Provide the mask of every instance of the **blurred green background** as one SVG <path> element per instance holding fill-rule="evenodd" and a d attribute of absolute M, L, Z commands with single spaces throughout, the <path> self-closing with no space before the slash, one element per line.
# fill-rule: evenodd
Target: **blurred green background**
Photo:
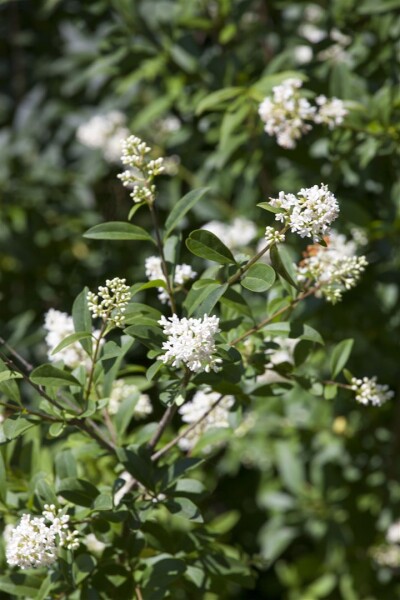
<path fill-rule="evenodd" d="M 132 203 L 116 176 L 122 165 L 105 159 L 101 150 L 83 145 L 77 137 L 78 128 L 94 116 L 120 110 L 129 130 L 149 142 L 159 155 L 172 157 L 172 175 L 160 177 L 158 202 L 161 218 L 191 188 L 209 185 L 211 193 L 188 218 L 187 231 L 214 219 L 228 222 L 240 214 L 258 223 L 261 238 L 265 223 L 256 204 L 279 192 L 326 182 L 342 204 L 338 228 L 348 235 L 357 227 L 368 240 L 365 251 L 370 264 L 359 285 L 334 307 L 316 299 L 307 304 L 304 315 L 330 345 L 350 336 L 357 342 L 348 367 L 358 376 L 375 376 L 395 390 L 399 390 L 400 174 L 399 168 L 400 114 L 400 0 L 337 0 L 314 2 L 239 0 L 125 0 L 81 2 L 70 0 L 0 2 L 1 63 L 0 122 L 0 225 L 1 331 L 24 355 L 37 362 L 43 355 L 43 315 L 51 306 L 70 313 L 73 300 L 85 284 L 93 288 L 110 276 L 124 276 L 131 282 L 144 280 L 144 258 L 149 255 L 145 245 L 84 240 L 83 231 L 102 221 L 126 219 Z M 236 437 L 225 454 L 214 458 L 208 487 L 214 489 L 210 512 L 232 511 L 232 529 L 225 535 L 253 555 L 258 577 L 257 587 L 239 597 L 278 599 L 379 599 L 400 597 L 399 569 L 381 565 L 371 557 L 370 548 L 383 542 L 386 527 L 400 516 L 399 456 L 400 444 L 400 411 L 394 401 L 380 409 L 362 409 L 348 401 L 326 402 L 322 397 L 294 394 L 285 406 L 259 403 L 257 422 L 244 437 Z M 290 152 L 265 134 L 257 112 L 258 104 L 271 90 L 271 76 L 283 73 L 303 75 L 307 89 L 355 103 L 345 126 L 333 131 L 317 127 Z M 151 228 L 145 210 L 134 217 L 137 224 Z M 298 258 L 305 245 L 292 240 Z"/>

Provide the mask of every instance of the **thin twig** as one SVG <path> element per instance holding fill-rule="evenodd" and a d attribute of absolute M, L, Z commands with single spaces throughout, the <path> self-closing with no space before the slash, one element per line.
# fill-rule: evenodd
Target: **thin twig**
<path fill-rule="evenodd" d="M 257 332 L 264 327 L 274 319 L 284 313 L 288 310 L 295 308 L 299 302 L 309 296 L 315 292 L 317 288 L 313 287 L 307 291 L 302 293 L 298 296 L 288 305 L 280 309 L 262 321 L 258 324 L 248 330 L 229 344 L 232 346 L 234 346 L 250 335 Z"/>
<path fill-rule="evenodd" d="M 257 262 L 270 248 L 277 243 L 273 241 L 269 243 L 259 252 L 243 266 L 239 268 L 237 272 L 232 275 L 227 281 L 227 285 L 231 285 L 237 282 L 251 266 Z M 284 235 L 288 229 L 288 226 L 284 226 L 278 233 Z"/>
<path fill-rule="evenodd" d="M 5 338 L 0 337 L 0 344 L 4 345 L 4 346 L 26 369 L 29 372 L 33 370 L 33 365 L 32 365 L 27 361 L 13 348 L 3 339 Z"/>
<path fill-rule="evenodd" d="M 176 404 L 172 404 L 174 405 L 169 406 L 165 412 L 159 424 L 155 433 L 150 441 L 149 440 L 148 447 L 150 450 L 154 449 L 166 428 L 171 421 L 176 412 L 177 408 Z"/>
<path fill-rule="evenodd" d="M 170 442 L 158 451 L 154 453 L 151 457 L 151 461 L 156 461 L 165 454 L 173 447 L 183 438 L 191 431 L 195 429 L 218 405 L 224 397 L 224 395 L 220 395 L 220 396 L 208 410 L 194 423 L 189 426 L 181 433 L 177 436 Z"/>
<path fill-rule="evenodd" d="M 64 419 L 51 416 L 46 414 L 39 411 L 36 411 L 30 408 L 24 407 L 23 406 L 21 410 L 21 406 L 11 404 L 6 402 L 0 401 L 0 405 L 6 408 L 15 412 L 26 413 L 30 415 L 39 417 L 44 420 L 47 420 L 53 422 L 63 422 Z"/>

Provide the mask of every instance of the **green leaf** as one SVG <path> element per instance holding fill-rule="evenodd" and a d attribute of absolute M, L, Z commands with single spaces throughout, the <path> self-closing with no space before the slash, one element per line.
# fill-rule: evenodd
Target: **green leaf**
<path fill-rule="evenodd" d="M 93 509 L 99 511 L 105 511 L 112 510 L 113 508 L 113 501 L 112 497 L 110 493 L 101 493 L 95 500 L 94 502 Z"/>
<path fill-rule="evenodd" d="M 60 423 L 52 423 L 50 427 L 49 428 L 49 436 L 54 438 L 58 437 L 62 433 L 65 428 L 66 424 L 62 422 L 58 422 Z"/>
<path fill-rule="evenodd" d="M 10 575 L 6 575 L 0 576 L 0 591 L 13 596 L 28 598 L 36 598 L 42 583 L 43 577 L 26 575 L 21 573 L 13 573 Z"/>
<path fill-rule="evenodd" d="M 166 504 L 167 508 L 173 514 L 177 516 L 185 518 L 191 521 L 202 523 L 203 522 L 203 518 L 197 506 L 190 499 L 183 497 L 175 497 L 169 500 Z"/>
<path fill-rule="evenodd" d="M 283 336 L 317 343 L 324 345 L 323 339 L 319 333 L 315 329 L 310 326 L 296 321 L 292 322 L 282 321 L 281 322 L 271 323 L 263 327 L 262 331 L 268 334 L 272 337 L 277 336 Z"/>
<path fill-rule="evenodd" d="M 77 476 L 77 470 L 76 461 L 74 455 L 71 450 L 67 449 L 60 452 L 56 455 L 55 460 L 55 468 L 56 474 L 59 479 L 73 478 Z"/>
<path fill-rule="evenodd" d="M 13 379 L 22 378 L 22 376 L 20 373 L 12 371 L 6 370 L 1 372 L 0 373 L 0 383 Z"/>
<path fill-rule="evenodd" d="M 243 92 L 244 88 L 240 87 L 228 87 L 223 89 L 213 92 L 201 100 L 198 105 L 196 110 L 196 114 L 199 115 L 204 112 L 211 109 L 221 108 L 224 103 L 236 97 Z"/>
<path fill-rule="evenodd" d="M 88 308 L 87 299 L 88 289 L 86 286 L 73 302 L 72 314 L 75 332 L 86 332 L 92 335 L 92 321 L 91 314 Z M 92 337 L 83 338 L 79 341 L 81 345 L 90 357 L 92 353 Z"/>
<path fill-rule="evenodd" d="M 244 277 L 240 282 L 242 286 L 251 291 L 256 292 L 264 292 L 271 288 L 275 280 L 275 270 L 270 266 L 262 263 L 251 265 Z"/>
<path fill-rule="evenodd" d="M 345 366 L 350 356 L 353 347 L 354 341 L 353 339 L 346 339 L 337 344 L 334 349 L 331 356 L 330 365 L 331 372 L 332 378 L 335 378 L 342 370 Z"/>
<path fill-rule="evenodd" d="M 257 206 L 269 212 L 276 213 L 274 214 L 282 212 L 282 208 L 272 206 L 269 202 L 261 202 L 263 203 L 258 203 Z"/>
<path fill-rule="evenodd" d="M 276 272 L 291 285 L 298 289 L 297 278 L 292 259 L 283 246 L 278 249 L 278 247 L 275 243 L 270 250 L 271 263 Z"/>
<path fill-rule="evenodd" d="M 27 431 L 33 427 L 40 424 L 38 423 L 40 422 L 34 423 L 22 417 L 15 418 L 9 418 L 5 420 L 3 424 L 3 428 L 4 434 L 8 441 L 12 440 L 20 436 Z"/>
<path fill-rule="evenodd" d="M 94 501 L 100 493 L 98 489 L 94 485 L 87 481 L 73 477 L 67 477 L 60 481 L 57 488 L 57 493 L 63 497 L 68 501 L 76 504 L 80 506 L 91 507 Z"/>
<path fill-rule="evenodd" d="M 193 254 L 202 258 L 222 264 L 237 264 L 230 250 L 212 233 L 206 230 L 200 229 L 198 230 L 194 230 L 186 241 L 186 245 Z"/>
<path fill-rule="evenodd" d="M 47 387 L 55 387 L 75 385 L 80 387 L 81 385 L 79 381 L 71 374 L 50 364 L 45 364 L 38 367 L 32 371 L 30 378 L 35 384 Z"/>
<path fill-rule="evenodd" d="M 115 221 L 115 222 L 102 223 L 91 228 L 84 234 L 85 238 L 101 240 L 141 240 L 155 242 L 154 240 L 148 232 L 142 228 L 131 224 L 132 223 Z"/>
<path fill-rule="evenodd" d="M 7 484 L 6 471 L 3 456 L 1 452 L 0 453 L 0 498 L 5 504 L 7 492 Z"/>
<path fill-rule="evenodd" d="M 292 527 L 287 527 L 282 524 L 279 528 L 263 527 L 261 534 L 261 551 L 263 558 L 269 562 L 272 562 L 281 555 L 295 538 L 298 530 Z"/>
<path fill-rule="evenodd" d="M 164 239 L 167 238 L 191 208 L 208 192 L 210 188 L 206 187 L 193 190 L 188 193 L 175 204 L 170 213 L 165 223 L 165 230 Z"/>
<path fill-rule="evenodd" d="M 86 331 L 76 332 L 67 336 L 52 350 L 51 354 L 53 355 L 70 345 L 78 341 L 85 339 L 92 338 L 92 334 Z"/>
<path fill-rule="evenodd" d="M 304 489 L 305 480 L 304 467 L 298 454 L 294 446 L 286 441 L 282 441 L 275 444 L 277 465 L 282 479 L 288 490 L 297 493 Z"/>
<path fill-rule="evenodd" d="M 188 317 L 194 314 L 197 316 L 202 316 L 205 314 L 209 314 L 218 301 L 228 288 L 228 284 L 212 283 L 198 289 L 191 289 L 188 294 L 184 302 L 184 306 L 188 312 Z"/>
<path fill-rule="evenodd" d="M 151 460 L 150 453 L 147 448 L 138 446 L 129 446 L 128 448 L 119 450 L 119 459 L 126 468 L 130 474 L 147 488 L 153 491 L 155 487 L 154 476 L 154 466 Z"/>

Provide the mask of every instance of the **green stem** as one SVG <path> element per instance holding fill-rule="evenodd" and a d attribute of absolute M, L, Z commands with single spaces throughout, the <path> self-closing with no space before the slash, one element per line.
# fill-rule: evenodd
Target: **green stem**
<path fill-rule="evenodd" d="M 229 344 L 232 346 L 234 346 L 246 338 L 250 335 L 257 332 L 268 324 L 274 319 L 279 316 L 283 314 L 288 310 L 295 308 L 300 301 L 313 294 L 317 290 L 317 286 L 315 286 L 309 290 L 303 292 L 296 297 L 289 305 L 283 307 L 259 323 L 248 330 Z"/>
<path fill-rule="evenodd" d="M 149 203 L 149 208 L 155 232 L 157 245 L 161 261 L 161 265 L 164 277 L 166 281 L 167 291 L 169 298 L 172 314 L 176 314 L 176 306 L 168 272 L 167 264 L 165 259 L 163 243 L 161 237 L 156 212 L 153 203 Z"/>
<path fill-rule="evenodd" d="M 247 271 L 250 267 L 258 261 L 276 242 L 273 241 L 268 244 L 242 267 L 239 268 L 237 272 L 232 275 L 227 281 L 227 285 L 232 285 L 238 281 Z M 278 232 L 283 235 L 287 232 L 289 226 L 286 226 Z"/>

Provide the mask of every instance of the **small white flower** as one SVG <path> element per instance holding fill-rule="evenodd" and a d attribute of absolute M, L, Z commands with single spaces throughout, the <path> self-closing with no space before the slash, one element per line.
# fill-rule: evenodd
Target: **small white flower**
<path fill-rule="evenodd" d="M 78 532 L 69 530 L 69 516 L 64 514 L 53 505 L 45 505 L 42 517 L 34 517 L 29 514 L 24 514 L 17 525 L 13 528 L 7 530 L 6 541 L 6 558 L 9 565 L 19 567 L 23 569 L 44 567 L 52 564 L 58 559 L 58 548 L 62 547 L 72 550 L 76 549 L 79 545 L 77 538 Z"/>
<path fill-rule="evenodd" d="M 352 390 L 356 392 L 355 398 L 357 402 L 366 405 L 370 404 L 376 406 L 380 406 L 395 396 L 394 392 L 390 390 L 387 385 L 378 384 L 376 377 L 369 378 L 363 377 L 362 379 L 352 378 L 351 382 Z"/>
<path fill-rule="evenodd" d="M 151 404 L 149 396 L 145 394 L 141 394 L 137 386 L 126 382 L 122 379 L 118 379 L 113 384 L 108 406 L 108 412 L 115 415 L 118 411 L 123 401 L 130 396 L 138 396 L 137 402 L 134 409 L 133 418 L 138 419 L 145 418 L 153 412 L 153 408 Z"/>
<path fill-rule="evenodd" d="M 181 449 L 185 451 L 190 450 L 194 447 L 204 434 L 207 431 L 214 428 L 225 428 L 229 427 L 228 415 L 230 409 L 234 403 L 234 398 L 231 396 L 225 396 L 209 414 L 195 427 L 179 440 L 178 444 Z M 191 401 L 185 403 L 178 409 L 183 421 L 189 425 L 195 423 L 205 415 L 216 402 L 220 398 L 220 394 L 212 391 L 208 388 L 197 391 L 194 395 Z"/>
<path fill-rule="evenodd" d="M 102 115 L 96 115 L 84 123 L 80 125 L 77 131 L 77 137 L 80 142 L 88 147 L 100 149 L 103 153 L 105 159 L 111 163 L 117 163 L 120 159 L 120 150 L 122 141 L 130 134 L 126 127 L 126 118 L 120 111 L 112 111 Z"/>
<path fill-rule="evenodd" d="M 154 202 L 156 188 L 152 182 L 154 178 L 164 172 L 164 159 L 160 157 L 156 159 L 150 159 L 148 155 L 151 151 L 150 147 L 138 137 L 131 135 L 122 142 L 122 153 L 121 162 L 129 168 L 117 176 L 125 187 L 133 188 L 130 195 L 134 202 L 138 203 L 144 201 L 150 204 Z"/>
<path fill-rule="evenodd" d="M 281 243 L 285 241 L 285 235 L 276 230 L 274 227 L 268 226 L 267 225 L 265 232 L 265 238 L 267 242 L 268 243 L 272 245 L 273 244 Z"/>
<path fill-rule="evenodd" d="M 320 124 L 326 124 L 331 130 L 342 123 L 345 117 L 348 113 L 343 101 L 337 98 L 328 99 L 325 95 L 321 95 L 316 98 L 316 102 L 318 106 L 318 110 L 314 118 L 315 123 Z"/>
<path fill-rule="evenodd" d="M 293 48 L 294 58 L 297 64 L 305 64 L 310 63 L 313 57 L 313 51 L 311 47 L 306 45 L 298 45 Z"/>
<path fill-rule="evenodd" d="M 329 237 L 324 238 L 328 247 L 317 245 L 308 247 L 304 258 L 296 268 L 299 282 L 312 282 L 319 286 L 315 296 L 324 296 L 330 303 L 335 303 L 341 299 L 344 292 L 354 287 L 358 282 L 368 263 L 365 256 L 356 256 L 357 245 L 353 240 L 347 241 L 344 235 L 331 231 Z"/>
<path fill-rule="evenodd" d="M 307 133 L 312 127 L 307 121 L 312 121 L 316 109 L 311 105 L 307 99 L 300 96 L 299 90 L 302 86 L 302 81 L 299 79 L 291 78 L 282 82 L 282 84 L 274 87 L 272 96 L 265 98 L 259 107 L 259 114 L 265 125 L 265 131 L 271 136 L 275 136 L 279 145 L 285 148 L 291 149 L 295 148 L 297 140 L 301 138 L 303 134 Z"/>
<path fill-rule="evenodd" d="M 124 313 L 131 297 L 130 288 L 125 284 L 126 280 L 117 277 L 110 280 L 106 280 L 106 286 L 98 286 L 98 293 L 88 292 L 87 298 L 88 302 L 88 307 L 94 317 L 99 317 L 116 327 L 123 327 L 125 318 Z"/>
<path fill-rule="evenodd" d="M 165 363 L 170 363 L 175 367 L 180 367 L 184 364 L 190 370 L 196 372 L 209 372 L 212 370 L 217 371 L 222 360 L 212 356 L 216 352 L 215 339 L 216 334 L 220 331 L 219 324 L 219 319 L 215 316 L 210 316 L 204 315 L 203 319 L 187 318 L 179 319 L 175 314 L 167 320 L 163 315 L 159 322 L 163 327 L 164 334 L 168 336 L 167 341 L 163 343 L 162 349 L 167 352 L 158 358 Z"/>
<path fill-rule="evenodd" d="M 329 232 L 329 227 L 334 220 L 338 217 L 339 211 L 339 206 L 335 197 L 328 189 L 326 185 L 322 184 L 320 187 L 316 185 L 311 188 L 303 188 L 296 195 L 292 194 L 285 194 L 282 190 L 279 194 L 278 198 L 270 198 L 270 205 L 283 210 L 275 215 L 276 220 L 280 221 L 289 226 L 292 232 L 298 233 L 302 237 L 312 237 L 315 242 L 320 239 Z"/>

